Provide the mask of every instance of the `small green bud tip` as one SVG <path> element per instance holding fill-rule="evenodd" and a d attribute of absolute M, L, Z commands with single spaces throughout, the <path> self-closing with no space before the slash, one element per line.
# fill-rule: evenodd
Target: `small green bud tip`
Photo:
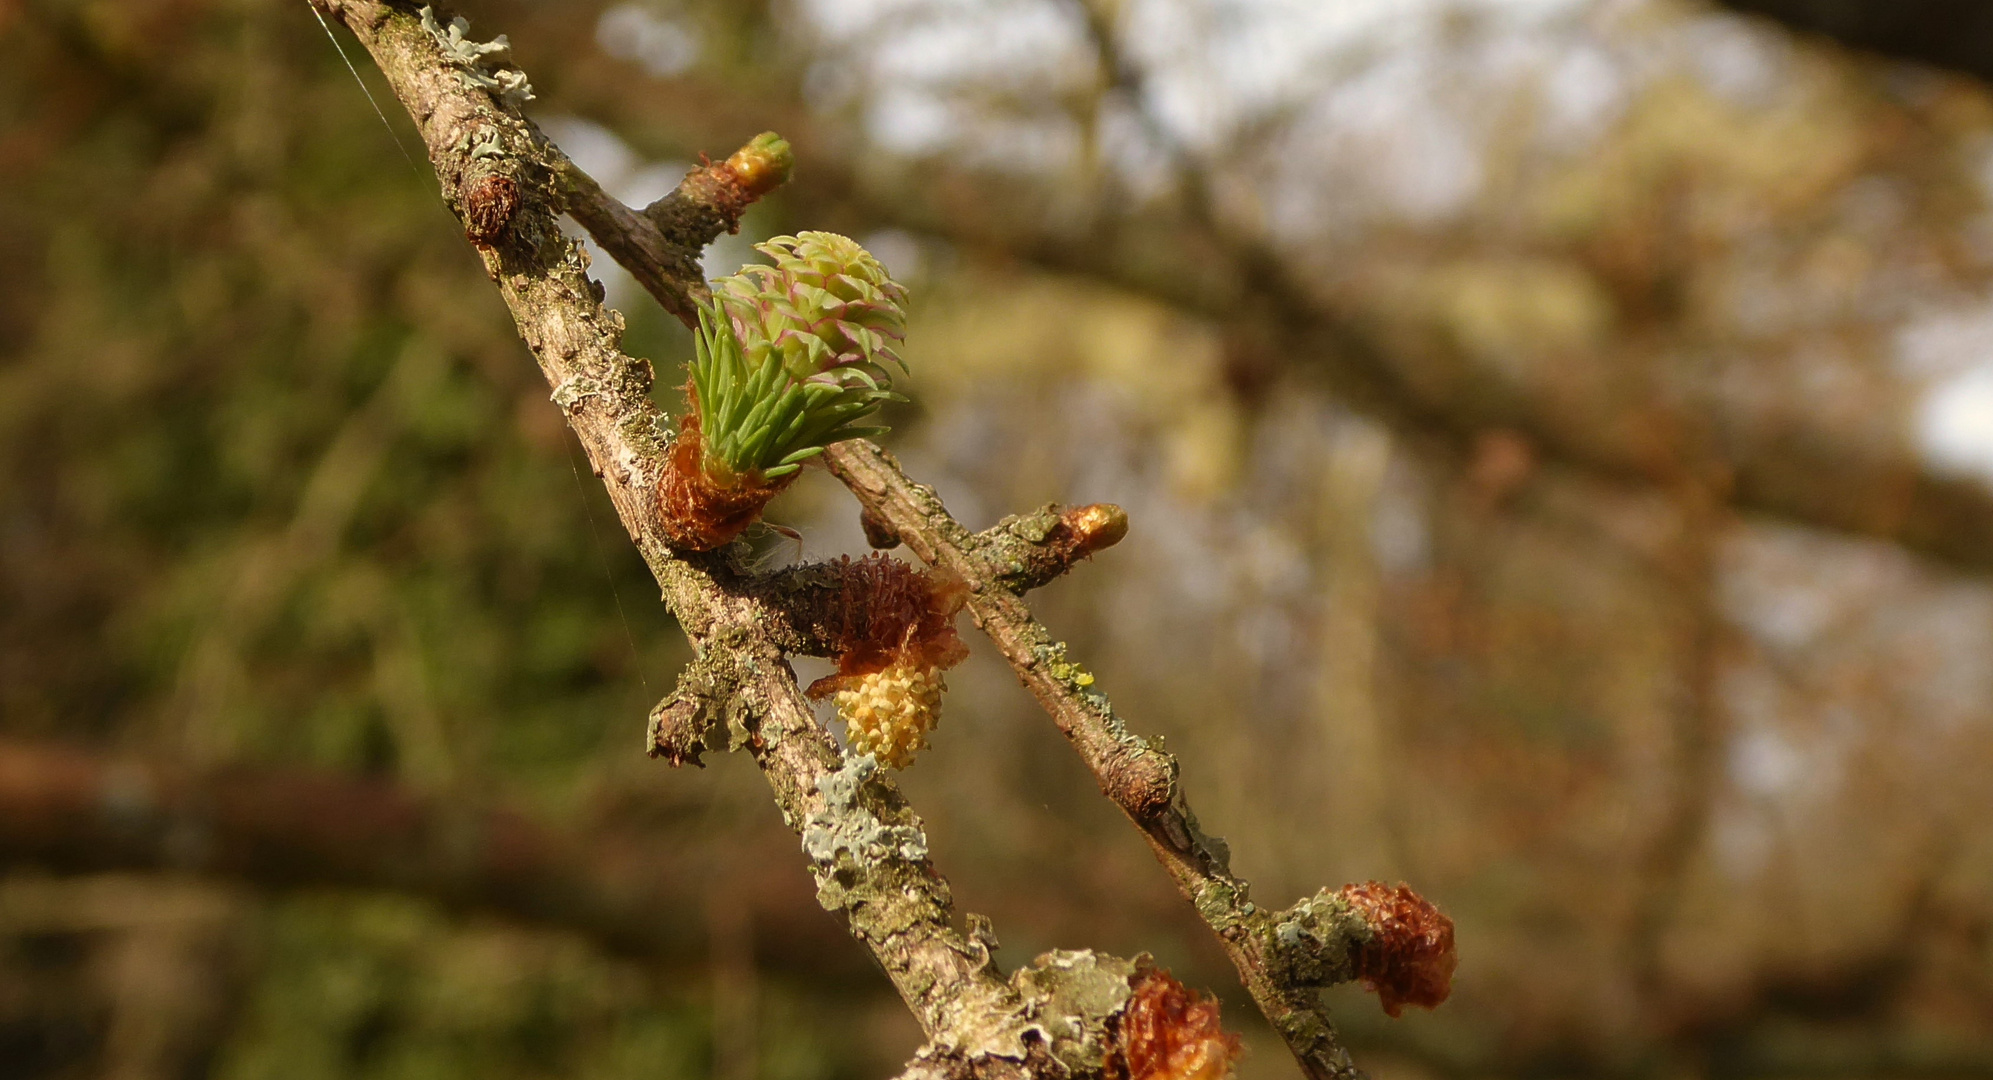
<path fill-rule="evenodd" d="M 794 157 L 789 143 L 775 132 L 769 131 L 757 136 L 726 160 L 725 164 L 749 194 L 756 197 L 763 195 L 777 187 L 788 179 L 794 164 Z"/>

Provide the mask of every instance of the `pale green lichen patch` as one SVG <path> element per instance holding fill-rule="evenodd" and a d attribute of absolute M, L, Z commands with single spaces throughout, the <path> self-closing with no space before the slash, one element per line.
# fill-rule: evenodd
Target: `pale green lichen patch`
<path fill-rule="evenodd" d="M 1049 952 L 1013 977 L 1029 1027 L 1041 1033 L 1053 1057 L 1073 1071 L 1099 1069 L 1110 1049 L 1104 1021 L 1120 1012 L 1131 996 L 1130 980 L 1137 970 L 1137 963 L 1087 950 Z"/>
<path fill-rule="evenodd" d="M 750 746 L 754 737 L 753 724 L 765 709 L 756 689 L 744 679 L 740 688 L 729 701 L 726 712 L 727 750 L 732 753 Z"/>
<path fill-rule="evenodd" d="M 567 412 L 573 411 L 581 401 L 593 397 L 604 397 L 609 395 L 609 389 L 599 379 L 583 374 L 577 374 L 561 382 L 551 393 L 551 400 Z"/>
<path fill-rule="evenodd" d="M 883 824 L 861 798 L 864 787 L 880 768 L 877 759 L 869 754 L 849 755 L 841 767 L 818 778 L 816 788 L 825 800 L 825 808 L 807 818 L 801 836 L 802 849 L 815 865 L 820 880 L 836 873 L 842 863 L 871 863 L 894 858 L 914 863 L 926 859 L 928 852 L 926 838 L 918 827 Z"/>
<path fill-rule="evenodd" d="M 999 523 L 999 528 L 1031 544 L 1042 544 L 1062 520 L 1057 504 L 1047 504 L 1037 510 L 1027 514 L 1008 516 Z"/>
<path fill-rule="evenodd" d="M 767 701 L 757 682 L 761 667 L 744 645 L 739 632 L 733 632 L 703 642 L 700 653 L 681 675 L 677 689 L 658 708 L 666 708 L 674 698 L 689 697 L 698 703 L 703 745 L 708 750 L 720 749 L 711 728 L 723 724 L 726 732 L 725 749 L 735 752 L 750 744 L 760 717 L 766 713 Z M 683 603 L 674 606 L 689 623 L 699 621 L 696 607 Z M 691 592 L 678 580 L 679 589 L 666 588 L 667 603 Z"/>
<path fill-rule="evenodd" d="M 515 67 L 505 68 L 496 65 L 511 63 L 509 39 L 503 33 L 489 42 L 479 43 L 468 38 L 469 21 L 461 17 L 454 17 L 447 26 L 439 24 L 431 7 L 425 4 L 419 11 L 422 26 L 448 58 L 462 67 L 466 81 L 492 94 L 508 105 L 516 108 L 535 99 L 527 75 Z"/>
<path fill-rule="evenodd" d="M 1106 698 L 1097 691 L 1089 691 L 1095 682 L 1095 677 L 1080 664 L 1067 659 L 1067 645 L 1063 642 L 1055 642 L 1038 650 L 1040 662 L 1048 673 L 1074 690 L 1090 699 L 1098 697 L 1100 705 L 1106 706 Z"/>
<path fill-rule="evenodd" d="M 1099 1072 L 1110 1050 L 1107 1021 L 1121 1012 L 1132 994 L 1130 981 L 1139 969 L 1140 960 L 1127 960 L 1089 950 L 1054 950 L 1012 976 L 1013 1001 L 1000 1008 L 977 1008 L 958 1011 L 949 1026 L 935 1035 L 934 1042 L 969 1059 L 995 1057 L 1022 1060 L 1027 1052 L 1027 1039 L 1035 1036 L 1070 1073 L 1081 1075 Z"/>
<path fill-rule="evenodd" d="M 506 155 L 502 131 L 494 127 L 489 127 L 466 133 L 465 139 L 459 141 L 468 144 L 460 149 L 466 149 L 470 160 L 498 159 Z"/>
<path fill-rule="evenodd" d="M 1298 986 L 1324 987 L 1344 982 L 1354 977 L 1353 952 L 1375 934 L 1366 920 L 1342 897 L 1326 888 L 1274 916 L 1267 933 L 1270 957 L 1288 982 Z"/>
<path fill-rule="evenodd" d="M 618 429 L 634 458 L 644 462 L 654 461 L 662 456 L 669 445 L 669 436 L 667 432 L 661 431 L 654 415 L 642 410 L 630 410 L 618 421 Z"/>
<path fill-rule="evenodd" d="M 1248 904 L 1244 885 L 1225 878 L 1212 877 L 1199 884 L 1193 904 L 1204 920 L 1215 929 L 1223 930 L 1239 924 L 1248 916 L 1244 909 Z M 1208 846 L 1211 838 L 1201 837 Z"/>

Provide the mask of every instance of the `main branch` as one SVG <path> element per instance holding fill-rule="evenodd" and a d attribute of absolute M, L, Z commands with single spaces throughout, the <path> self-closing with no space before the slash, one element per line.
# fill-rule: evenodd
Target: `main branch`
<path fill-rule="evenodd" d="M 681 556 L 665 544 L 651 499 L 671 435 L 663 415 L 647 396 L 654 378 L 648 363 L 621 352 L 622 319 L 602 306 L 600 288 L 586 275 L 586 255 L 557 227 L 570 172 L 566 160 L 490 83 L 498 77 L 460 28 L 441 27 L 432 14 L 377 0 L 316 0 L 317 6 L 350 29 L 375 60 L 419 129 L 449 206 L 465 221 L 487 268 L 624 523 L 663 588 L 664 597 L 703 659 L 726 672 L 739 744 L 754 755 L 788 824 L 810 846 L 824 906 L 843 913 L 932 1037 L 958 1029 L 966 1016 L 1001 1012 L 1015 994 L 990 961 L 987 945 L 952 928 L 949 887 L 929 862 L 920 823 L 890 780 L 850 768 L 817 720 L 780 649 L 760 628 L 762 609 L 725 555 Z"/>
<path fill-rule="evenodd" d="M 809 861 L 823 907 L 844 914 L 852 933 L 872 954 L 930 1037 L 913 1069 L 922 1074 L 1002 1080 L 1126 1072 L 1134 1051 L 1114 1042 L 1122 1020 L 1157 996 L 1182 1016 L 1204 1007 L 1144 961 L 1055 951 L 1007 979 L 991 959 L 995 936 L 987 920 L 971 915 L 957 932 L 948 885 L 931 864 L 921 823 L 871 755 L 841 754 L 805 700 L 784 655 L 811 632 L 808 612 L 785 610 L 785 591 L 743 571 L 725 550 L 696 555 L 673 549 L 657 499 L 673 437 L 650 395 L 653 371 L 621 351 L 622 317 L 602 306 L 602 289 L 586 275 L 587 256 L 557 226 L 562 210 L 609 237 L 604 246 L 635 269 L 661 303 L 687 321 L 709 290 L 696 276 L 697 252 L 780 178 L 760 139 L 723 164 L 696 169 L 672 196 L 641 214 L 620 206 L 562 156 L 516 108 L 532 94 L 523 74 L 510 66 L 505 41 L 474 42 L 465 23 L 384 0 L 312 0 L 354 32 L 418 126 L 448 204 L 463 223 L 617 510 L 698 654 L 689 682 L 695 712 L 723 722 L 729 746 L 751 752 Z M 1227 1041 L 1214 1031 L 1192 1049 L 1223 1064 Z"/>

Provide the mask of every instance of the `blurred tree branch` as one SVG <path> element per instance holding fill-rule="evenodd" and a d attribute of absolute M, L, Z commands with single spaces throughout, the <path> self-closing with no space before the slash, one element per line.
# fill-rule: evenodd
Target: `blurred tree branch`
<path fill-rule="evenodd" d="M 1960 71 L 1983 79 L 1993 77 L 1993 8 L 1976 0 L 1718 0 L 1728 7 L 1773 19 L 1799 31 L 1819 34 L 1850 46 L 1893 57 Z"/>
<path fill-rule="evenodd" d="M 1974 573 L 1993 571 L 1993 489 L 1931 468 L 1908 445 L 1870 446 L 1816 418 L 1791 412 L 1774 419 L 1747 413 L 1712 388 L 1650 388 L 1662 431 L 1724 433 L 1720 439 L 1655 439 L 1627 429 L 1612 409 L 1560 408 L 1539 396 L 1500 394 L 1391 338 L 1362 298 L 1330 293 L 1252 229 L 1213 214 L 1203 164 L 1172 151 L 1171 198 L 1131 200 L 1104 184 L 1098 192 L 1060 192 L 1085 204 L 1080 211 L 1046 212 L 1046 191 L 935 156 L 901 164 L 868 161 L 863 141 L 799 105 L 801 90 L 777 77 L 727 90 L 694 76 L 649 80 L 634 66 L 605 63 L 562 86 L 564 102 L 627 133 L 667 131 L 698 146 L 740 137 L 753 117 L 775 117 L 809 169 L 810 183 L 788 190 L 784 203 L 791 215 L 857 234 L 886 224 L 940 237 L 969 250 L 1123 288 L 1206 318 L 1295 368 L 1319 375 L 1337 395 L 1430 452 L 1465 461 L 1483 433 L 1496 429 L 1524 436 L 1545 460 L 1610 483 L 1672 490 L 1685 473 L 1717 486 L 1732 510 L 1892 541 L 1929 558 Z M 1111 85 L 1138 94 L 1141 74 L 1113 44 L 1111 11 L 1075 0 Z M 584 19 L 540 20 L 521 12 L 549 48 L 593 49 Z"/>
<path fill-rule="evenodd" d="M 480 910 L 579 933 L 615 951 L 669 963 L 703 963 L 708 948 L 698 924 L 656 917 L 658 911 L 695 908 L 705 885 L 701 869 L 667 855 L 639 838 L 556 832 L 511 809 L 416 793 L 398 785 L 327 772 L 235 765 L 199 770 L 154 761 L 100 756 L 65 745 L 0 740 L 0 860 L 74 872 L 158 870 L 234 878 L 262 888 L 336 887 L 401 891 L 458 910 Z M 823 976 L 844 954 L 830 925 L 800 891 L 757 885 L 739 895 L 766 961 Z"/>

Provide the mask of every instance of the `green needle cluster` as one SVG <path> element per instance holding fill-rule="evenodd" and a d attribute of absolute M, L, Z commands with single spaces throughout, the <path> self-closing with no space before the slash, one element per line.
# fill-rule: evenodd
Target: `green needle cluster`
<path fill-rule="evenodd" d="M 706 467 L 716 477 L 771 481 L 791 474 L 833 442 L 884 433 L 885 427 L 858 425 L 884 401 L 906 401 L 860 368 L 844 367 L 798 379 L 779 350 L 765 349 L 750 363 L 731 319 L 714 304 L 701 304 L 691 375 L 700 421 Z"/>

